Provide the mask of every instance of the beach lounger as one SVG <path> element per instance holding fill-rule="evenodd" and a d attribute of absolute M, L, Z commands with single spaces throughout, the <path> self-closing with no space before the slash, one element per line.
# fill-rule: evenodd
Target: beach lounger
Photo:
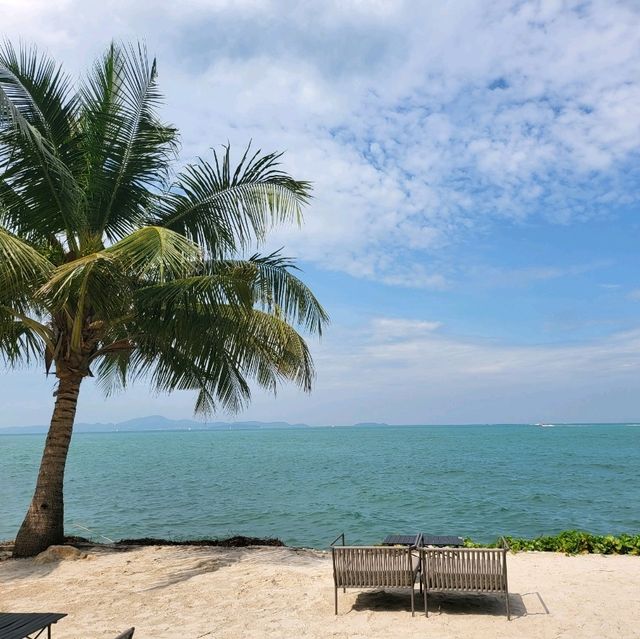
<path fill-rule="evenodd" d="M 347 588 L 369 589 L 404 588 L 411 588 L 411 609 L 414 616 L 415 585 L 420 569 L 420 560 L 416 550 L 409 547 L 361 546 L 345 546 L 344 533 L 331 543 L 333 566 L 335 605 L 335 614 L 338 615 L 338 588 L 342 588 L 345 593 Z M 342 540 L 342 545 L 336 545 L 338 540 Z"/>
<path fill-rule="evenodd" d="M 504 595 L 507 617 L 510 621 L 510 614 L 506 559 L 507 553 L 506 541 L 503 548 L 436 548 L 424 547 L 420 548 L 424 594 L 424 603 L 425 615 L 428 616 L 428 596 L 430 592 L 457 593 L 470 593 Z"/>
<path fill-rule="evenodd" d="M 125 631 L 116 637 L 115 639 L 132 639 L 134 632 L 135 628 L 131 628 Z"/>

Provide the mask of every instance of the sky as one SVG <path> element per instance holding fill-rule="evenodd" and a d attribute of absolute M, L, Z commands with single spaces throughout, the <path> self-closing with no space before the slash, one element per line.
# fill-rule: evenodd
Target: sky
<path fill-rule="evenodd" d="M 276 228 L 264 251 L 283 246 L 285 255 L 297 258 L 304 277 L 333 318 L 322 340 L 310 340 L 318 375 L 311 396 L 285 386 L 275 397 L 257 392 L 250 407 L 232 419 L 337 424 L 365 421 L 396 423 L 583 422 L 640 421 L 640 0 L 447 1 L 355 0 L 296 2 L 285 0 L 208 0 L 154 1 L 0 0 L 0 33 L 9 40 L 38 44 L 78 78 L 112 40 L 143 41 L 158 61 L 160 87 L 167 97 L 162 115 L 181 129 L 183 162 L 230 142 L 238 151 L 251 140 L 256 149 L 285 151 L 284 168 L 297 178 L 312 180 L 315 193 L 302 227 Z M 189 392 L 156 397 L 142 384 L 106 400 L 88 379 L 82 389 L 77 420 L 113 422 L 154 413 L 180 419 L 192 415 L 194 398 Z M 2 371 L 0 426 L 48 423 L 55 380 L 38 370 Z"/>

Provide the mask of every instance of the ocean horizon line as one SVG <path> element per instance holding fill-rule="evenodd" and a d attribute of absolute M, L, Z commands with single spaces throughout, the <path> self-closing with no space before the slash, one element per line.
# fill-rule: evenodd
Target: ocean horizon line
<path fill-rule="evenodd" d="M 440 428 L 489 427 L 541 427 L 546 428 L 565 427 L 612 426 L 640 426 L 640 420 L 612 421 L 591 421 L 569 422 L 558 421 L 540 422 L 479 422 L 457 423 L 414 423 L 410 424 L 398 423 L 394 424 L 383 422 L 358 422 L 350 424 L 321 424 L 317 425 L 302 423 L 250 421 L 244 422 L 198 422 L 194 420 L 178 419 L 174 420 L 160 416 L 141 417 L 121 422 L 91 423 L 79 423 L 74 429 L 74 433 L 81 435 L 88 434 L 104 434 L 182 432 L 252 431 L 279 430 L 347 429 Z M 41 435 L 47 433 L 49 426 L 43 425 L 13 426 L 0 427 L 0 436 L 25 435 Z M 163 424 L 155 425 L 152 421 L 160 420 Z"/>

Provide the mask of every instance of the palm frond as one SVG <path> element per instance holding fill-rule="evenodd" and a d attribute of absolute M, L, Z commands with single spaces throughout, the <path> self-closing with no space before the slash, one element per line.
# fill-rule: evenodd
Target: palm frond
<path fill-rule="evenodd" d="M 73 245 L 73 233 L 80 222 L 74 214 L 82 195 L 73 173 L 73 167 L 80 158 L 73 141 L 77 102 L 70 90 L 69 79 L 51 59 L 41 54 L 34 48 L 23 48 L 18 52 L 6 43 L 0 50 L 0 200 L 13 230 L 23 235 L 43 237 L 65 232 Z"/>
<path fill-rule="evenodd" d="M 80 93 L 83 114 L 82 125 L 84 150 L 88 161 L 85 179 L 87 190 L 86 209 L 91 231 L 98 234 L 105 233 L 109 241 L 115 241 L 139 225 L 157 192 L 165 188 L 170 160 L 176 156 L 176 130 L 161 122 L 156 111 L 163 100 L 157 85 L 157 70 L 155 58 L 150 64 L 145 48 L 140 44 L 135 48 L 112 44 L 101 60 L 95 64 Z"/>
<path fill-rule="evenodd" d="M 35 360 L 42 360 L 43 354 L 50 339 L 50 331 L 44 326 L 26 317 L 22 318 L 18 317 L 13 310 L 0 304 L 0 360 L 13 367 L 22 364 L 29 365 Z"/>
<path fill-rule="evenodd" d="M 209 261 L 203 266 L 204 273 L 183 278 L 169 279 L 160 284 L 142 287 L 136 294 L 144 306 L 161 308 L 179 305 L 185 308 L 203 306 L 227 305 L 231 308 L 237 308 L 240 313 L 257 307 L 288 322 L 302 327 L 311 333 L 321 334 L 329 319 L 327 314 L 309 288 L 289 271 L 296 268 L 290 260 L 275 253 L 267 256 L 254 255 L 248 260 Z"/>
<path fill-rule="evenodd" d="M 156 224 L 165 226 L 185 235 L 206 249 L 207 253 L 216 258 L 247 247 L 254 241 L 261 242 L 270 226 L 275 223 L 290 220 L 299 221 L 303 205 L 309 201 L 311 188 L 308 182 L 294 180 L 279 168 L 280 153 L 263 154 L 259 151 L 250 156 L 248 147 L 236 169 L 231 168 L 230 146 L 226 146 L 220 157 L 214 149 L 214 160 L 213 164 L 201 158 L 194 164 L 187 166 L 173 185 L 169 193 L 160 201 Z"/>
<path fill-rule="evenodd" d="M 33 292 L 45 281 L 53 269 L 53 265 L 35 249 L 27 243 L 0 226 L 0 302 L 8 303 L 14 301 L 21 301 L 32 296 Z"/>
<path fill-rule="evenodd" d="M 179 278 L 197 271 L 201 263 L 201 252 L 198 246 L 183 236 L 166 228 L 155 226 L 147 226 L 134 231 L 118 242 L 105 250 L 105 253 L 116 258 L 128 273 L 149 282 L 163 282 L 168 279 Z"/>
<path fill-rule="evenodd" d="M 204 274 L 187 277 L 169 280 L 161 283 L 141 287 L 136 293 L 137 300 L 144 309 L 155 308 L 160 310 L 177 307 L 189 308 L 204 305 L 213 307 L 228 304 L 235 308 L 240 312 L 245 312 L 253 308 L 254 298 L 251 283 L 246 278 L 238 277 L 233 274 Z"/>
<path fill-rule="evenodd" d="M 56 268 L 48 280 L 37 293 L 37 297 L 53 313 L 62 312 L 69 318 L 71 334 L 70 345 L 71 349 L 80 349 L 82 342 L 82 334 L 88 324 L 97 319 L 105 320 L 121 318 L 127 311 L 131 296 L 131 280 L 127 276 L 118 260 L 106 251 L 101 251 L 84 256 Z"/>
<path fill-rule="evenodd" d="M 219 407 L 231 412 L 237 412 L 250 400 L 250 381 L 275 393 L 279 383 L 293 381 L 306 391 L 310 390 L 314 374 L 312 360 L 304 339 L 282 319 L 255 309 L 242 313 L 232 306 L 196 307 L 173 307 L 162 309 L 155 307 L 139 311 L 136 316 L 137 333 L 136 348 L 129 361 L 127 374 L 133 379 L 148 377 L 157 391 L 166 392 L 178 389 L 199 391 L 198 406 Z"/>
<path fill-rule="evenodd" d="M 44 349 L 52 344 L 52 334 L 50 328 L 31 316 L 38 310 L 34 298 L 34 292 L 41 283 L 45 281 L 53 269 L 53 265 L 49 262 L 27 243 L 0 227 L 0 356 L 10 365 L 16 365 L 22 362 L 28 363 L 35 357 L 42 357 Z"/>
<path fill-rule="evenodd" d="M 98 365 L 96 371 L 97 384 L 105 396 L 109 397 L 125 389 L 127 382 L 127 376 L 132 356 L 133 350 L 125 350 L 105 351 L 98 356 Z"/>
<path fill-rule="evenodd" d="M 312 333 L 322 334 L 323 327 L 329 322 L 329 316 L 309 288 L 290 271 L 297 269 L 292 259 L 282 256 L 279 251 L 265 256 L 255 254 L 247 260 L 221 260 L 209 262 L 208 268 L 218 276 L 224 275 L 244 279 L 252 289 L 254 303 L 264 310 L 287 321 L 301 326 Z"/>

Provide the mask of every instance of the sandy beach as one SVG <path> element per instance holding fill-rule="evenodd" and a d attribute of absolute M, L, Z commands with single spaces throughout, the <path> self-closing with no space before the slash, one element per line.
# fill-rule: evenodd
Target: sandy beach
<path fill-rule="evenodd" d="M 0 610 L 11 612 L 44 611 L 69 613 L 53 629 L 53 639 L 111 638 L 130 625 L 136 627 L 136 639 L 203 638 L 237 639 L 249 637 L 362 639 L 399 637 L 480 638 L 500 637 L 557 638 L 640 638 L 640 557 L 587 555 L 570 557 L 553 553 L 511 553 L 508 562 L 513 621 L 507 622 L 501 600 L 479 596 L 458 597 L 432 595 L 428 620 L 422 615 L 410 616 L 409 595 L 401 591 L 390 593 L 349 591 L 339 595 L 339 615 L 334 617 L 331 556 L 322 551 L 259 547 L 238 549 L 207 547 L 153 547 L 119 550 L 89 549 L 87 558 L 39 564 L 32 559 L 0 561 Z"/>

